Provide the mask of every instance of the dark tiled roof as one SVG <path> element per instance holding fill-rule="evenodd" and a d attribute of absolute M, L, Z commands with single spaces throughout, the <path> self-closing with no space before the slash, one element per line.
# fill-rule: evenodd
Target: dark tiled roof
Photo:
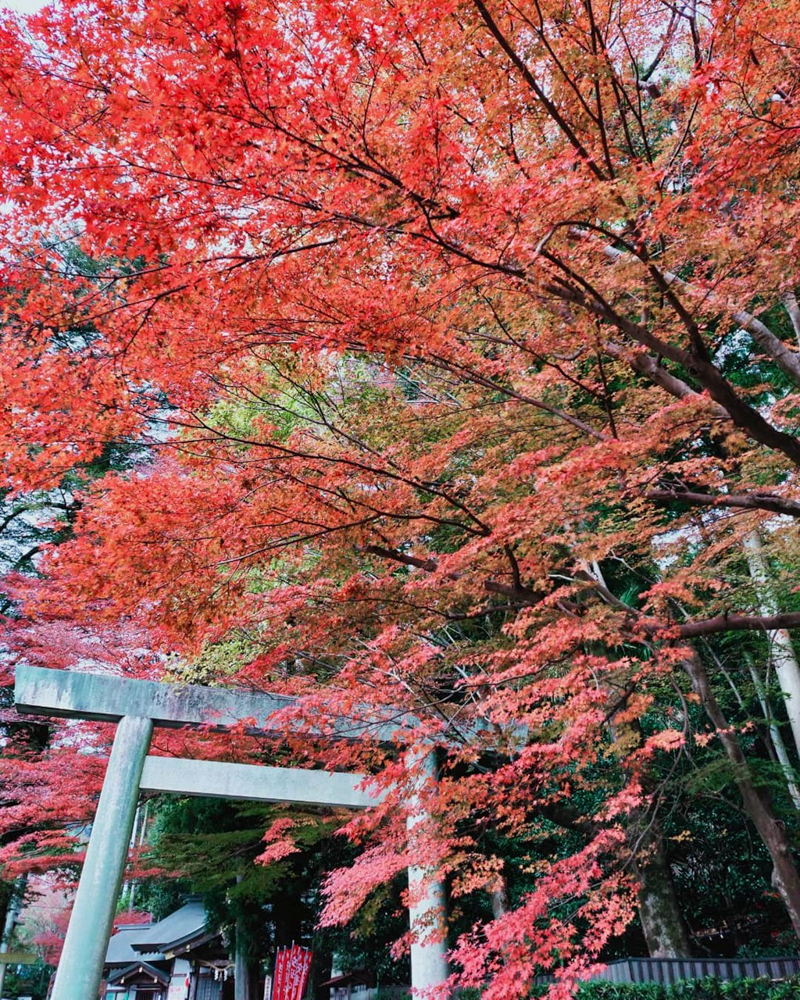
<path fill-rule="evenodd" d="M 156 981 L 166 986 L 170 983 L 170 978 L 169 974 L 141 960 L 124 968 L 117 970 L 109 976 L 107 981 L 111 983 L 143 973 L 145 973 L 150 976 Z"/>
<path fill-rule="evenodd" d="M 206 920 L 205 909 L 201 900 L 191 901 L 159 922 L 147 928 L 142 928 L 142 933 L 130 939 L 135 952 L 146 953 L 153 951 L 166 952 L 175 946 L 205 934 Z"/>
<path fill-rule="evenodd" d="M 144 959 L 150 962 L 163 961 L 165 956 L 157 951 L 147 952 L 145 956 L 133 949 L 132 944 L 151 929 L 152 925 L 127 925 L 118 929 L 116 933 L 110 938 L 105 961 L 106 965 L 125 966 L 135 963 L 140 963 Z"/>

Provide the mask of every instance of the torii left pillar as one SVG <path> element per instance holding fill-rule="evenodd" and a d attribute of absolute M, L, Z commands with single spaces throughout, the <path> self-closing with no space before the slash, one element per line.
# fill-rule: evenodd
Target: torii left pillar
<path fill-rule="evenodd" d="M 105 957 L 125 868 L 138 799 L 142 772 L 149 749 L 154 726 L 151 718 L 125 715 L 118 724 L 76 896 L 52 993 L 52 1000 L 89 1000 L 98 996 Z"/>
<path fill-rule="evenodd" d="M 222 729 L 250 719 L 256 732 L 282 733 L 273 717 L 294 700 L 278 696 L 125 679 L 104 675 L 74 673 L 24 666 L 17 669 L 15 700 L 20 713 L 90 719 L 117 723 L 117 729 L 52 994 L 51 1000 L 93 1000 L 97 997 L 125 865 L 140 790 L 262 801 L 363 808 L 376 804 L 380 799 L 362 788 L 363 775 L 167 758 L 147 757 L 154 726 L 213 725 Z M 411 929 L 430 938 L 412 946 L 412 988 L 419 993 L 442 985 L 448 977 L 444 936 L 444 890 L 441 884 L 425 880 L 426 889 L 418 893 L 425 873 L 412 867 L 409 872 Z M 337 719 L 332 739 L 352 738 L 358 734 L 349 719 Z M 370 733 L 390 742 L 391 733 L 376 725 Z M 426 762 L 429 778 L 435 780 L 434 764 Z M 409 835 L 418 821 L 411 819 Z M 440 922 L 439 933 L 429 933 Z M 237 1000 L 242 996 L 237 983 Z"/>

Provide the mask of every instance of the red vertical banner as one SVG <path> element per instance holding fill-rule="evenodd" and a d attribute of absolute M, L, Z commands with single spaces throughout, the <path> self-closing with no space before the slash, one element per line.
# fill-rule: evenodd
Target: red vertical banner
<path fill-rule="evenodd" d="M 272 978 L 272 985 L 270 995 L 270 1000 L 278 1000 L 281 962 L 281 952 L 279 949 L 276 953 L 275 962 Z"/>
<path fill-rule="evenodd" d="M 302 1000 L 308 984 L 312 954 L 310 950 L 293 944 L 290 949 L 282 949 L 277 953 L 272 987 L 271 1000 Z"/>
<path fill-rule="evenodd" d="M 289 950 L 287 948 L 284 983 L 284 990 L 279 1000 L 293 1000 L 295 987 L 295 963 L 297 947 L 294 943 Z"/>
<path fill-rule="evenodd" d="M 286 1000 L 286 990 L 288 958 L 289 954 L 287 949 L 280 949 L 277 953 L 276 958 L 275 971 L 273 979 L 272 996 L 271 1000 Z"/>
<path fill-rule="evenodd" d="M 309 978 L 312 955 L 312 952 L 308 949 L 302 949 L 302 963 L 300 967 L 300 976 L 294 1000 L 303 1000 L 306 990 Z"/>
<path fill-rule="evenodd" d="M 292 972 L 291 989 L 287 995 L 287 1000 L 294 1000 L 299 995 L 298 990 L 302 974 L 303 957 L 304 949 L 296 944 L 292 950 Z"/>

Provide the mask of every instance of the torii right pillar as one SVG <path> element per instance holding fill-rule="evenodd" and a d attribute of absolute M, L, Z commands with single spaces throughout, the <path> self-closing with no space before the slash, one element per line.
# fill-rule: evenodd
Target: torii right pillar
<path fill-rule="evenodd" d="M 446 892 L 444 882 L 434 877 L 424 866 L 410 866 L 408 870 L 410 928 L 412 932 L 411 955 L 411 974 L 412 988 L 423 995 L 437 987 L 440 991 L 430 994 L 438 999 L 442 996 L 442 987 L 448 978 L 446 919 Z M 422 796 L 417 794 L 410 799 L 407 826 L 409 846 L 413 849 L 416 829 L 432 822 L 432 818 L 421 802 Z M 412 755 L 411 761 L 419 761 L 420 772 L 417 781 L 418 788 L 438 782 L 438 771 L 435 752 L 431 751 L 420 755 Z"/>

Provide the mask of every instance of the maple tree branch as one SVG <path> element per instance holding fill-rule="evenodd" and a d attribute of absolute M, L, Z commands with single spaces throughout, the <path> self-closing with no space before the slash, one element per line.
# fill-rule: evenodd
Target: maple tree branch
<path fill-rule="evenodd" d="M 722 406 L 736 425 L 747 431 L 754 440 L 787 456 L 795 465 L 800 465 L 800 440 L 774 427 L 761 414 L 742 399 L 716 366 L 698 356 L 656 336 L 645 327 L 622 315 L 605 299 L 601 293 L 563 263 L 557 256 L 543 249 L 540 253 L 569 277 L 570 281 L 554 281 L 546 286 L 547 291 L 559 298 L 572 303 L 601 318 L 641 345 L 681 365 L 704 386 L 713 400 Z M 581 287 L 577 287 L 571 282 L 577 282 Z"/>
<path fill-rule="evenodd" d="M 299 534 L 276 540 L 252 550 L 224 559 L 216 560 L 216 565 L 222 566 L 241 563 L 265 553 L 300 544 L 341 531 L 370 524 L 376 520 L 376 516 L 370 516 L 345 524 L 321 527 L 316 531 Z"/>
<path fill-rule="evenodd" d="M 606 341 L 603 346 L 607 353 L 616 359 L 623 360 L 636 371 L 646 376 L 654 383 L 678 399 L 694 398 L 700 400 L 701 396 L 684 381 L 671 373 L 659 363 L 655 357 L 645 351 L 639 350 L 626 350 L 620 345 L 612 341 Z M 724 408 L 718 405 L 713 405 L 713 411 L 718 418 L 727 420 L 731 417 Z"/>
<path fill-rule="evenodd" d="M 800 354 L 792 350 L 779 338 L 761 321 L 745 310 L 730 311 L 731 317 L 739 326 L 747 331 L 762 350 L 771 357 L 782 371 L 798 385 L 800 385 Z"/>
<path fill-rule="evenodd" d="M 597 113 L 593 111 L 583 94 L 574 75 L 569 73 L 559 56 L 557 51 L 553 44 L 550 36 L 549 25 L 546 26 L 545 18 L 538 0 L 533 0 L 539 22 L 535 24 L 520 11 L 524 19 L 534 30 L 553 63 L 558 69 L 567 86 L 571 89 L 586 115 L 597 126 L 601 125 Z"/>
<path fill-rule="evenodd" d="M 524 602 L 525 606 L 528 606 L 539 603 L 546 595 L 543 591 L 535 591 L 521 584 L 508 584 L 498 581 L 489 579 L 484 581 L 484 588 L 487 592 L 500 594 L 511 598 L 515 598 Z"/>
<path fill-rule="evenodd" d="M 581 569 L 575 575 L 575 579 L 588 582 L 604 602 L 622 612 L 627 618 L 632 626 L 637 626 L 652 638 L 657 638 L 660 633 L 668 633 L 677 638 L 690 639 L 730 631 L 775 631 L 783 629 L 800 628 L 800 612 L 789 612 L 770 615 L 721 614 L 709 619 L 680 624 L 671 622 L 648 619 L 635 607 L 624 602 L 611 592 L 602 580 L 597 578 L 589 569 Z"/>
<path fill-rule="evenodd" d="M 511 584 L 504 583 L 496 580 L 486 579 L 483 585 L 487 592 L 500 594 L 516 601 L 515 608 L 527 607 L 538 603 L 546 596 L 545 592 L 532 590 L 524 585 L 519 578 L 518 571 L 514 574 L 515 582 Z M 438 562 L 435 558 L 422 559 L 403 553 L 398 550 L 372 544 L 365 547 L 365 551 L 383 558 L 430 572 L 435 572 L 438 567 Z M 500 608 L 489 607 L 478 614 L 482 615 Z M 447 574 L 452 579 L 458 579 L 461 574 Z"/>
<path fill-rule="evenodd" d="M 598 180 L 605 180 L 604 174 L 556 106 L 548 97 L 522 59 L 501 30 L 482 0 L 471 0 L 492 35 L 556 124 L 590 170 Z"/>
<path fill-rule="evenodd" d="M 198 415 L 194 413 L 193 417 L 197 425 L 213 436 L 213 439 L 227 441 L 269 451 L 291 458 L 306 459 L 334 465 L 341 465 L 411 486 L 424 491 L 440 498 L 463 512 L 477 527 L 471 527 L 465 523 L 458 526 L 473 534 L 486 537 L 492 530 L 462 503 L 436 484 L 384 468 L 379 468 L 355 459 L 334 455 L 326 455 L 288 447 L 273 440 L 263 441 L 253 438 L 248 438 L 222 431 L 206 422 Z M 190 430 L 197 430 L 197 426 L 173 419 L 173 425 L 184 427 Z"/>
<path fill-rule="evenodd" d="M 690 491 L 659 489 L 652 489 L 645 492 L 644 498 L 660 503 L 677 502 L 698 506 L 729 507 L 750 510 L 760 509 L 795 517 L 800 517 L 800 502 L 789 500 L 770 494 L 708 494 Z"/>
<path fill-rule="evenodd" d="M 573 831 L 578 831 L 590 838 L 596 836 L 601 827 L 591 817 L 583 815 L 564 801 L 551 802 L 539 800 L 535 805 L 536 812 L 549 821 L 562 828 Z"/>
<path fill-rule="evenodd" d="M 543 401 L 518 392 L 509 386 L 505 386 L 476 372 L 469 366 L 434 355 L 433 359 L 414 359 L 435 366 L 439 366 L 454 374 L 459 373 L 461 377 L 494 391 L 500 392 L 509 397 L 548 413 L 564 421 L 582 432 L 599 440 L 605 441 L 610 439 L 609 435 L 597 430 L 578 418 L 566 412 Z"/>
<path fill-rule="evenodd" d="M 645 375 L 670 394 L 679 399 L 703 399 L 702 395 L 692 388 L 688 383 L 671 373 L 659 363 L 655 357 L 642 350 L 628 351 L 612 341 L 606 341 L 604 345 L 605 350 L 615 358 L 626 360 L 633 369 Z M 731 419 L 730 415 L 726 409 L 717 403 L 710 408 L 718 419 Z"/>
<path fill-rule="evenodd" d="M 510 611 L 518 611 L 530 606 L 526 603 L 508 603 L 506 604 L 491 604 L 474 612 L 454 613 L 448 613 L 444 616 L 448 622 L 456 622 L 467 621 L 481 618 L 494 613 Z"/>
<path fill-rule="evenodd" d="M 668 296 L 670 302 L 689 330 L 693 339 L 699 335 L 695 321 L 684 305 L 672 292 L 673 288 L 679 289 L 693 298 L 709 304 L 717 311 L 727 313 L 734 322 L 749 333 L 760 348 L 773 359 L 781 370 L 800 386 L 800 353 L 793 351 L 760 320 L 748 311 L 721 301 L 719 295 L 708 289 L 698 289 L 671 271 L 662 271 L 642 252 L 626 244 L 626 249 L 610 246 L 603 246 L 603 255 L 613 261 L 625 257 L 637 259 L 646 266 L 658 288 Z M 572 226 L 569 233 L 580 238 L 586 238 L 586 232 Z M 606 233 L 599 227 L 590 227 L 608 238 L 615 238 L 614 234 Z M 792 322 L 796 322 L 786 295 L 785 300 Z M 796 314 L 800 324 L 800 308 Z M 798 306 L 795 298 L 794 307 Z"/>
<path fill-rule="evenodd" d="M 660 626 L 675 629 L 681 638 L 691 638 L 731 631 L 775 631 L 800 627 L 800 612 L 787 612 L 773 615 L 731 615 L 726 613 L 709 619 L 686 623 L 677 627 L 668 625 Z"/>
<path fill-rule="evenodd" d="M 2 534 L 12 521 L 28 512 L 32 511 L 36 509 L 33 505 L 23 505 L 15 509 L 14 509 L 0 521 L 0 534 Z M 64 506 L 52 504 L 49 506 Z"/>
<path fill-rule="evenodd" d="M 668 26 L 663 37 L 661 45 L 648 66 L 644 70 L 639 78 L 642 82 L 647 82 L 661 63 L 668 49 L 674 35 L 678 20 L 678 13 L 673 9 Z"/>
<path fill-rule="evenodd" d="M 421 569 L 427 572 L 434 572 L 438 566 L 438 561 L 432 558 L 423 559 L 403 553 L 398 550 L 372 544 L 365 546 L 365 551 L 371 554 L 408 566 Z"/>

